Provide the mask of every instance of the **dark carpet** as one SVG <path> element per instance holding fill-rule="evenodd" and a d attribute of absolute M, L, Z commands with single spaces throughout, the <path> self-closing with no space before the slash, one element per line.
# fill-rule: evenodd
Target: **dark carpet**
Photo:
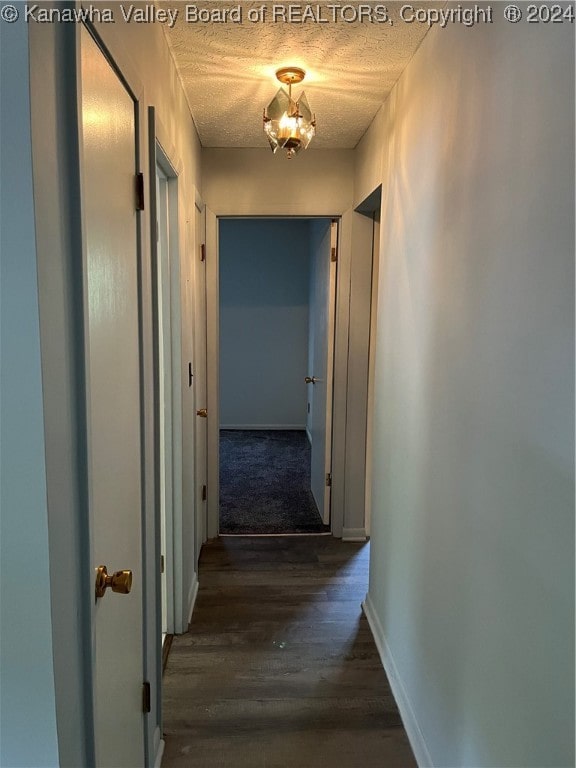
<path fill-rule="evenodd" d="M 255 430 L 220 430 L 220 533 L 228 534 L 322 533 L 329 530 L 329 526 L 324 526 L 310 489 L 310 447 L 305 431 Z"/>

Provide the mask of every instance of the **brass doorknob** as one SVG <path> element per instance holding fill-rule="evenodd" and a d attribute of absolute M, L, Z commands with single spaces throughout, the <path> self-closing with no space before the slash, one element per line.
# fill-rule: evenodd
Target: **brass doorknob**
<path fill-rule="evenodd" d="M 207 410 L 206 408 L 202 408 L 202 409 L 197 410 L 197 416 L 204 418 L 207 418 Z"/>
<path fill-rule="evenodd" d="M 96 569 L 95 598 L 102 598 L 105 594 L 107 588 L 111 587 L 112 591 L 121 594 L 128 594 L 131 590 L 133 574 L 131 570 L 122 570 L 114 572 L 111 576 L 108 574 L 106 566 L 100 566 Z"/>
<path fill-rule="evenodd" d="M 315 377 L 305 376 L 305 382 L 308 384 L 314 384 L 319 380 Z"/>

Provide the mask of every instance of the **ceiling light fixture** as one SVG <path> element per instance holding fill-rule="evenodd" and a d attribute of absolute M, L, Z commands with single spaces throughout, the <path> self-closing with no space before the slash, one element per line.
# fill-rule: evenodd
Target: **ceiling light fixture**
<path fill-rule="evenodd" d="M 274 153 L 280 148 L 286 149 L 289 160 L 301 150 L 307 148 L 315 134 L 316 125 L 315 114 L 313 116 L 304 91 L 296 101 L 292 97 L 292 85 L 302 82 L 305 76 L 305 71 L 297 67 L 286 67 L 276 71 L 276 76 L 279 81 L 288 86 L 288 94 L 281 86 L 274 98 L 264 110 L 263 119 L 263 126 L 273 152 Z"/>

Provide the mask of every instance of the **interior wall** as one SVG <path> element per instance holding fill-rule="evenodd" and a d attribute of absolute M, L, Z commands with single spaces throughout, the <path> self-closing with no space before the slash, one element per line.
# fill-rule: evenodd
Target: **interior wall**
<path fill-rule="evenodd" d="M 283 152 L 273 155 L 269 149 L 215 149 L 207 148 L 203 150 L 202 181 L 203 196 L 207 206 L 219 216 L 231 215 L 244 216 L 331 216 L 341 214 L 352 206 L 354 170 L 354 150 L 309 150 L 292 160 L 288 160 Z"/>
<path fill-rule="evenodd" d="M 221 219 L 220 225 L 220 428 L 269 429 L 304 429 L 306 420 L 306 377 L 308 348 L 308 295 L 310 275 L 309 242 L 309 222 L 305 220 L 283 219 Z"/>
<path fill-rule="evenodd" d="M 30 125 L 30 101 L 27 86 L 29 68 L 28 45 L 28 25 L 22 20 L 0 26 L 1 107 L 0 111 L 1 155 L 1 301 L 1 504 L 2 516 L 0 533 L 1 555 L 0 643 L 2 652 L 0 695 L 0 763 L 5 766 L 23 767 L 59 765 L 56 719 L 56 695 L 53 662 L 47 502 L 37 274 Z"/>
<path fill-rule="evenodd" d="M 466 28 L 457 24 L 429 33 L 360 146 L 356 192 L 358 203 L 376 182 L 383 181 L 374 431 L 374 467 L 370 583 L 366 608 L 421 765 L 445 766 L 565 766 L 574 765 L 574 36 L 571 24 L 509 24 L 495 13 L 494 24 Z M 374 178 L 370 155 L 383 178 Z"/>

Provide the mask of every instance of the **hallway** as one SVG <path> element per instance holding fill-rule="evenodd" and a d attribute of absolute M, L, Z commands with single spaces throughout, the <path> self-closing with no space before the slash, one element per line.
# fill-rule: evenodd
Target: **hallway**
<path fill-rule="evenodd" d="M 326 536 L 223 538 L 205 544 L 200 558 L 200 589 L 189 632 L 174 639 L 164 678 L 165 768 L 231 766 L 238 768 L 350 768 L 378 766 L 409 768 L 415 762 L 361 605 L 368 586 L 369 545 L 348 543 Z"/>

